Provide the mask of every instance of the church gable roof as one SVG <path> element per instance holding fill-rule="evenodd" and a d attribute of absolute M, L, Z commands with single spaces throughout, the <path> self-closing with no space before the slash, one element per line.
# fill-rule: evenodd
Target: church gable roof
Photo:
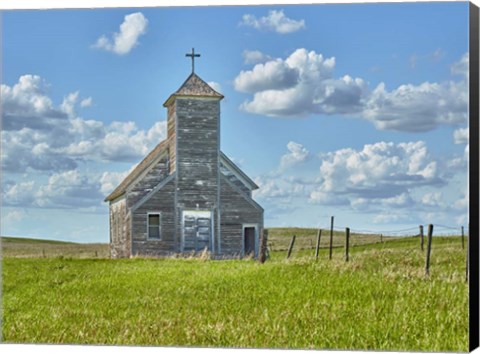
<path fill-rule="evenodd" d="M 183 96 L 188 96 L 211 97 L 215 97 L 221 99 L 225 97 L 219 93 L 212 88 L 196 74 L 192 73 L 181 86 L 177 91 L 170 96 L 164 104 L 166 107 L 174 97 Z"/>
<path fill-rule="evenodd" d="M 114 190 L 105 199 L 105 201 L 111 201 L 123 195 L 135 180 L 141 176 L 143 172 L 149 168 L 159 156 L 166 152 L 168 147 L 167 140 L 163 140 L 152 150 Z M 241 181 L 249 190 L 254 190 L 259 188 L 246 174 L 227 157 L 224 153 L 220 151 L 220 159 L 223 165 Z"/>
<path fill-rule="evenodd" d="M 167 140 L 163 140 L 136 166 L 133 170 L 115 189 L 112 193 L 105 198 L 105 201 L 111 201 L 123 195 L 130 186 L 142 173 L 148 169 L 156 159 L 166 151 L 168 147 Z"/>

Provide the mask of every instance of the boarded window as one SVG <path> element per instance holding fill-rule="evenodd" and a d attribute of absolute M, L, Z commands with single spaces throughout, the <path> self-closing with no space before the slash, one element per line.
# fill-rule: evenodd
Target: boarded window
<path fill-rule="evenodd" d="M 161 227 L 160 222 L 161 218 L 159 213 L 149 213 L 148 216 L 148 238 L 153 239 L 157 239 L 157 240 L 161 239 Z"/>

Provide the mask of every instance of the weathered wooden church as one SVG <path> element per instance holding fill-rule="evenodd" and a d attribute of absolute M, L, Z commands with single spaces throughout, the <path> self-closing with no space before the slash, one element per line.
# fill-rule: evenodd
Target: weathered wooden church
<path fill-rule="evenodd" d="M 214 256 L 241 256 L 249 254 L 259 255 L 259 236 L 263 229 L 263 208 L 252 199 L 252 191 L 259 187 L 220 150 L 220 101 L 224 98 L 194 73 L 194 58 L 199 55 L 192 50 L 192 73 L 175 93 L 170 95 L 164 104 L 168 111 L 167 126 L 167 138 L 157 145 L 116 188 L 104 201 L 109 201 L 111 257 L 116 258 L 130 257 L 136 255 L 158 256 L 204 250 L 206 247 Z"/>

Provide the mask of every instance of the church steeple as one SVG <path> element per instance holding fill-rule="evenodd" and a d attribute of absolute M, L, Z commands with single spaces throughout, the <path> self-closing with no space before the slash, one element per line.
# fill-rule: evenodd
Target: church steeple
<path fill-rule="evenodd" d="M 225 97 L 217 92 L 212 88 L 196 74 L 192 72 L 186 80 L 176 92 L 171 95 L 164 103 L 164 108 L 170 105 L 176 97 L 183 96 L 188 96 L 211 97 L 216 97 L 221 100 Z"/>
<path fill-rule="evenodd" d="M 192 72 L 187 78 L 177 91 L 170 95 L 163 105 L 165 107 L 169 107 L 176 97 L 183 96 L 212 97 L 216 97 L 220 100 L 224 98 L 224 96 L 217 92 L 198 76 L 195 72 L 194 59 L 201 56 L 195 52 L 194 48 L 192 48 L 192 52 L 185 55 L 192 58 Z"/>
<path fill-rule="evenodd" d="M 170 174 L 177 170 L 178 178 L 185 178 L 185 172 L 189 170 L 195 165 L 197 170 L 192 171 L 188 179 L 202 171 L 202 176 L 197 176 L 199 181 L 215 178 L 215 185 L 218 177 L 213 170 L 204 171 L 205 166 L 216 166 L 214 170 L 218 169 L 220 141 L 219 133 L 220 119 L 220 101 L 225 97 L 211 87 L 193 71 L 183 83 L 180 88 L 170 95 L 163 105 L 168 110 L 167 119 L 167 137 L 169 144 Z M 188 161 L 196 151 L 214 151 L 214 154 L 204 154 L 194 162 Z M 187 141 L 179 144 L 178 141 Z M 191 55 L 195 55 L 193 49 Z M 210 206 L 215 204 L 206 204 Z"/>

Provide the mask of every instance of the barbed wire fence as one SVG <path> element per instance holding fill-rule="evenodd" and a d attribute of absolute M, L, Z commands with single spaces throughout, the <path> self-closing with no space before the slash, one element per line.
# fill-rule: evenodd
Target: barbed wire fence
<path fill-rule="evenodd" d="M 350 247 L 354 247 L 371 244 L 387 242 L 401 238 L 414 237 L 421 237 L 423 233 L 422 225 L 399 229 L 379 230 L 360 229 L 336 225 L 332 228 L 328 225 L 323 225 L 317 229 L 300 229 L 295 235 L 294 247 L 295 251 L 302 250 L 316 249 L 318 242 L 320 250 L 321 249 L 330 247 L 330 237 L 331 231 L 333 231 L 332 244 L 332 248 L 344 247 L 345 243 L 345 233 L 347 228 L 349 228 L 349 241 Z M 282 251 L 288 251 L 291 241 L 293 235 L 276 235 L 272 232 L 267 243 L 269 252 Z M 435 236 L 462 236 L 462 244 L 464 248 L 464 238 L 468 233 L 468 229 L 461 226 L 452 226 L 440 224 L 435 224 Z M 426 237 L 426 229 L 423 237 Z M 320 243 L 318 240 L 320 234 Z"/>
<path fill-rule="evenodd" d="M 429 276 L 430 260 L 430 255 L 431 251 L 434 225 L 429 223 L 427 230 L 424 230 L 424 225 L 413 226 L 408 228 L 384 230 L 352 229 L 352 228 L 334 225 L 334 217 L 332 217 L 330 225 L 325 225 L 316 229 L 295 229 L 299 232 L 289 236 L 285 235 L 270 238 L 267 245 L 269 252 L 274 251 L 287 251 L 286 258 L 289 259 L 295 246 L 295 253 L 299 253 L 311 249 L 317 260 L 319 256 L 319 250 L 327 248 L 330 250 L 328 258 L 332 259 L 332 249 L 337 248 L 345 248 L 345 261 L 349 262 L 349 253 L 352 248 L 369 245 L 377 243 L 386 243 L 395 240 L 416 237 L 420 240 L 419 245 L 421 250 L 424 251 L 424 247 L 426 242 L 425 275 Z M 454 226 L 439 224 L 435 224 L 435 236 L 451 237 L 456 236 L 461 236 L 461 247 L 465 250 L 465 235 L 469 236 L 469 230 L 463 226 Z M 468 259 L 466 265 L 466 274 L 465 278 L 468 282 Z"/>

